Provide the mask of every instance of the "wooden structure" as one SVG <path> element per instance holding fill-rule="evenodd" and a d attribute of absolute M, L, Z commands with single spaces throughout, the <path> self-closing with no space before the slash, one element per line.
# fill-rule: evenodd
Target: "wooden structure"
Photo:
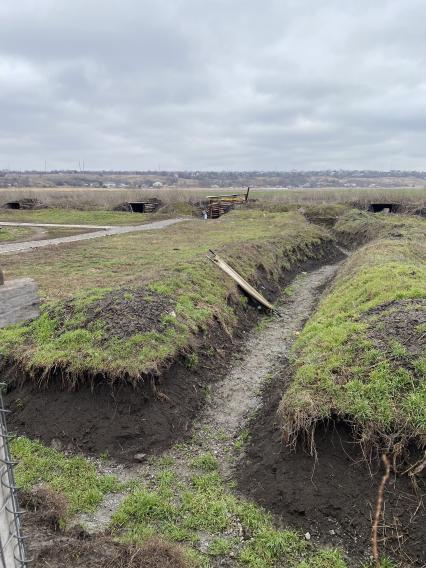
<path fill-rule="evenodd" d="M 0 328 L 7 327 L 5 326 L 36 318 L 39 316 L 39 300 L 37 292 L 37 286 L 34 280 L 27 278 L 22 279 L 7 281 L 0 285 Z"/>
<path fill-rule="evenodd" d="M 160 200 L 156 198 L 152 198 L 146 201 L 130 202 L 127 203 L 131 212 L 138 213 L 152 213 L 158 210 L 161 204 Z"/>
<path fill-rule="evenodd" d="M 209 249 L 209 253 L 207 256 L 208 259 L 218 266 L 221 270 L 227 274 L 248 294 L 255 300 L 264 307 L 274 312 L 274 308 L 272 304 L 240 275 L 228 264 L 223 260 L 213 251 Z"/>
<path fill-rule="evenodd" d="M 213 219 L 217 218 L 226 213 L 237 205 L 245 204 L 248 200 L 249 192 L 250 188 L 248 186 L 246 194 L 233 194 L 225 195 L 207 196 L 208 203 L 207 206 L 207 210 L 208 218 Z"/>

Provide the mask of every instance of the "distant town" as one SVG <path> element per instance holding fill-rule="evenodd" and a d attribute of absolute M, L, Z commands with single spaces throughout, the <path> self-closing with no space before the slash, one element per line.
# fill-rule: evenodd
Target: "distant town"
<path fill-rule="evenodd" d="M 340 170 L 308 171 L 145 171 L 93 171 L 71 170 L 36 171 L 22 171 L 0 170 L 0 188 L 19 187 L 63 187 L 132 188 L 188 188 L 192 187 L 205 188 L 239 188 L 247 186 L 279 189 L 306 188 L 426 188 L 426 171 L 403 171 L 399 170 L 385 171 L 357 170 L 350 171 Z"/>

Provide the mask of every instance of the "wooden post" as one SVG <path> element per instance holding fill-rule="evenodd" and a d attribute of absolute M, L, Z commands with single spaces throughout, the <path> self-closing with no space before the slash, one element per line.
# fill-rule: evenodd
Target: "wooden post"
<path fill-rule="evenodd" d="M 22 279 L 6 281 L 0 286 L 0 328 L 13 324 L 36 318 L 39 316 L 39 300 L 37 292 L 37 285 L 34 280 L 27 278 Z"/>

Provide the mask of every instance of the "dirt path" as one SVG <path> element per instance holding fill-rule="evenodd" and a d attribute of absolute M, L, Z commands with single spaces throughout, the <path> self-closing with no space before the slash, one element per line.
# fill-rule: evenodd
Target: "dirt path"
<path fill-rule="evenodd" d="M 97 225 L 75 224 L 69 224 L 47 223 L 40 223 L 18 222 L 12 222 L 0 221 L 0 226 L 28 227 L 51 228 L 64 228 L 87 229 L 92 229 L 103 230 L 115 228 L 117 226 L 111 225 Z"/>
<path fill-rule="evenodd" d="M 173 470 L 185 484 L 191 475 L 188 465 L 190 460 L 207 452 L 213 453 L 218 462 L 220 471 L 226 480 L 232 476 L 235 463 L 235 443 L 239 436 L 244 434 L 244 428 L 253 412 L 257 410 L 262 402 L 260 392 L 270 378 L 282 365 L 282 359 L 286 357 L 296 337 L 318 302 L 322 290 L 335 274 L 338 264 L 325 266 L 310 273 L 303 273 L 294 280 L 290 288 L 277 305 L 278 316 L 263 320 L 261 326 L 251 334 L 246 343 L 243 352 L 236 356 L 226 377 L 211 387 L 209 401 L 199 419 L 194 425 L 190 441 L 185 444 L 178 444 L 161 455 L 173 462 Z M 77 520 L 82 523 L 91 531 L 99 531 L 106 527 L 112 515 L 126 495 L 114 494 L 108 496 L 95 514 L 82 516 Z M 154 462 L 148 460 L 144 463 L 127 468 L 120 466 L 107 470 L 117 474 L 121 480 L 126 481 L 136 478 L 150 480 L 158 473 Z"/>
<path fill-rule="evenodd" d="M 32 249 L 86 240 L 119 234 L 161 229 L 185 220 L 180 218 L 176 218 L 152 222 L 143 225 L 129 226 L 119 226 L 106 228 L 96 227 L 99 230 L 95 232 L 83 233 L 76 235 L 52 239 L 25 241 L 27 242 L 11 243 L 0 245 L 0 254 L 6 254 L 27 251 Z M 93 230 L 94 226 L 56 225 L 45 225 L 51 227 L 84 228 Z M 42 227 L 43 225 L 39 224 L 34 225 L 25 223 L 14 223 L 13 226 L 29 226 Z"/>

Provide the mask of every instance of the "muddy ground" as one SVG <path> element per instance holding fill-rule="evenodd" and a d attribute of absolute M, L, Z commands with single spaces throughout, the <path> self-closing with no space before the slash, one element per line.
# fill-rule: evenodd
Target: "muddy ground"
<path fill-rule="evenodd" d="M 371 521 L 375 505 L 378 485 L 383 474 L 379 459 L 367 464 L 359 446 L 355 441 L 348 425 L 331 423 L 317 428 L 315 439 L 317 460 L 308 453 L 301 444 L 293 451 L 283 445 L 276 415 L 277 408 L 290 377 L 276 378 L 263 393 L 263 406 L 250 425 L 251 436 L 245 456 L 236 469 L 239 491 L 275 513 L 283 524 L 309 533 L 313 541 L 328 545 L 342 547 L 353 561 L 369 560 Z M 385 520 L 380 529 L 381 549 L 407 567 L 426 567 L 426 510 L 422 500 L 426 498 L 426 488 L 425 477 L 419 480 L 417 494 L 408 478 L 393 476 L 385 491 Z"/>

